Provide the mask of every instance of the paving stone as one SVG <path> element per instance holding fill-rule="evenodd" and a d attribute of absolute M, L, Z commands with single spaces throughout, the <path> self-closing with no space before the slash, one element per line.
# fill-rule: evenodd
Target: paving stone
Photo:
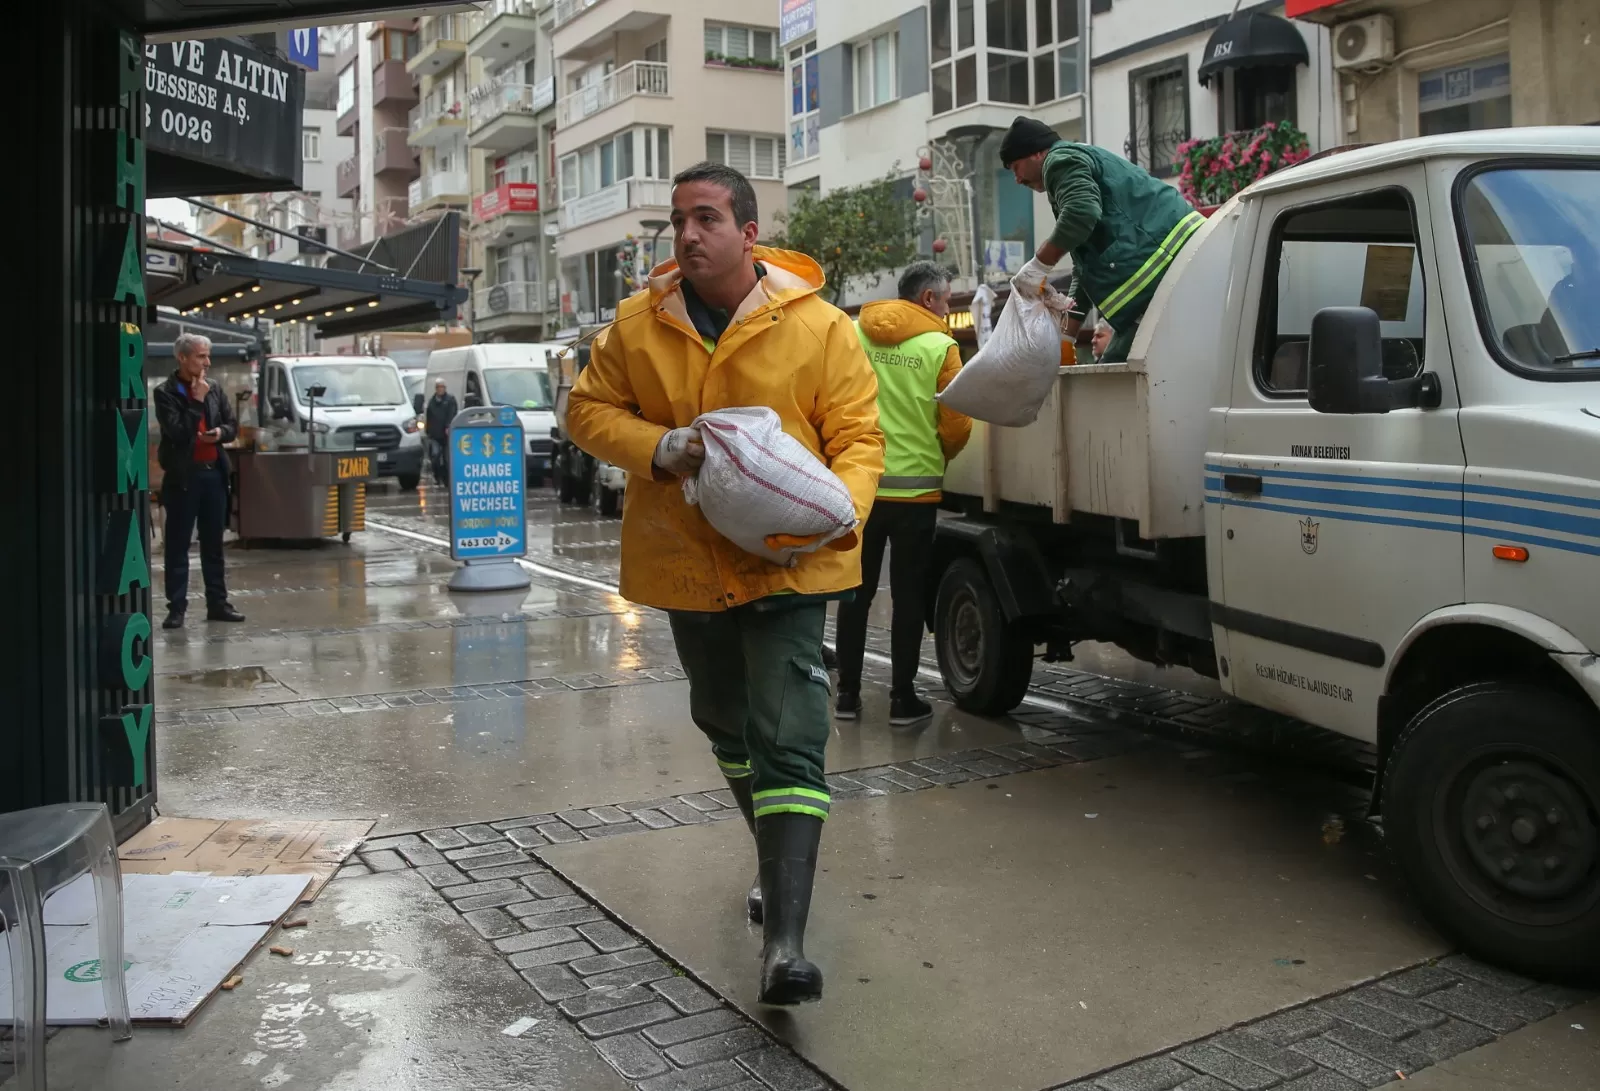
<path fill-rule="evenodd" d="M 1267 1069 L 1284 1078 L 1292 1078 L 1314 1071 L 1316 1066 L 1307 1058 L 1287 1051 L 1270 1041 L 1242 1031 L 1233 1031 L 1216 1036 L 1209 1043 Z"/>
<path fill-rule="evenodd" d="M 642 985 L 674 975 L 673 971 L 660 960 L 653 961 L 616 970 L 593 976 L 587 979 L 591 987 L 620 987 L 632 985 Z"/>
<path fill-rule="evenodd" d="M 1584 1002 L 1594 997 L 1595 993 L 1553 984 L 1543 984 L 1524 994 L 1530 998 L 1543 1001 L 1550 1004 L 1559 1010 Z"/>
<path fill-rule="evenodd" d="M 659 1051 L 648 1043 L 637 1033 L 626 1033 L 602 1039 L 594 1043 L 596 1051 L 626 1079 L 636 1080 L 658 1075 L 670 1071 L 671 1067 Z"/>
<path fill-rule="evenodd" d="M 578 809 L 573 809 L 559 812 L 554 816 L 574 829 L 580 830 L 599 826 L 603 824 L 601 819 L 584 810 Z"/>
<path fill-rule="evenodd" d="M 1244 1091 L 1263 1091 L 1279 1082 L 1279 1075 L 1210 1044 L 1201 1043 L 1175 1051 L 1172 1058 L 1203 1073 L 1225 1080 L 1231 1085 Z"/>
<path fill-rule="evenodd" d="M 579 1029 L 589 1038 L 598 1038 L 642 1028 L 677 1017 L 677 1012 L 664 1002 L 656 1001 L 598 1015 L 581 1020 L 578 1024 Z"/>
<path fill-rule="evenodd" d="M 1473 982 L 1457 984 L 1449 988 L 1430 993 L 1422 998 L 1423 1003 L 1501 1034 L 1520 1028 L 1528 1021 L 1506 1009 L 1498 1002 L 1505 998 L 1503 994 L 1484 985 Z"/>
<path fill-rule="evenodd" d="M 569 962 L 573 959 L 587 956 L 594 953 L 593 948 L 583 941 L 575 941 L 516 953 L 508 959 L 515 969 L 526 969 L 536 966 L 550 965 Z"/>
<path fill-rule="evenodd" d="M 589 903 L 584 899 L 576 895 L 544 899 L 526 899 L 511 906 L 509 911 L 520 918 L 527 918 L 569 909 L 589 908 Z"/>
<path fill-rule="evenodd" d="M 563 926 L 572 926 L 606 919 L 604 913 L 594 906 L 583 904 L 577 907 L 547 912 L 534 913 L 524 916 L 525 907 L 543 906 L 543 903 L 529 901 L 512 905 L 506 908 L 508 912 L 524 921 L 525 926 L 534 929 L 539 929 Z"/>
<path fill-rule="evenodd" d="M 549 843 L 535 828 L 527 827 L 518 827 L 506 831 L 506 839 L 511 843 L 522 849 L 534 849 L 542 847 Z"/>
<path fill-rule="evenodd" d="M 678 797 L 679 801 L 699 811 L 708 812 L 724 809 L 722 805 L 710 796 L 703 793 L 696 793 Z"/>
<path fill-rule="evenodd" d="M 733 809 L 737 809 L 737 804 L 730 790 L 726 789 L 721 789 L 705 793 L 709 798 L 721 804 L 724 808 Z"/>
<path fill-rule="evenodd" d="M 570 886 L 556 876 L 542 870 L 537 874 L 531 874 L 523 878 L 521 885 L 536 896 L 547 899 L 574 896 L 574 891 Z"/>
<path fill-rule="evenodd" d="M 697 983 L 686 976 L 674 976 L 651 984 L 651 988 L 664 997 L 681 1012 L 688 1014 L 715 1009 L 720 1006 L 720 1001 Z"/>
<path fill-rule="evenodd" d="M 536 827 L 538 833 L 552 844 L 572 843 L 584 840 L 581 833 L 559 822 L 553 822 Z"/>
<path fill-rule="evenodd" d="M 642 832 L 650 828 L 631 820 L 625 825 L 607 825 L 586 829 L 582 833 L 584 838 L 592 840 L 617 835 Z"/>
<path fill-rule="evenodd" d="M 521 925 L 499 908 L 491 908 L 464 913 L 463 918 L 486 939 L 493 940 L 516 935 L 523 931 Z"/>
<path fill-rule="evenodd" d="M 1194 1072 L 1167 1057 L 1158 1057 L 1129 1065 L 1100 1077 L 1096 1081 L 1096 1086 L 1106 1091 L 1168 1091 L 1194 1076 Z"/>
<path fill-rule="evenodd" d="M 470 884 L 472 880 L 449 863 L 443 863 L 417 868 L 418 874 L 423 876 L 430 885 L 436 888 L 442 888 Z"/>
<path fill-rule="evenodd" d="M 601 806 L 599 807 L 588 808 L 588 813 L 607 825 L 628 823 L 632 818 L 615 806 Z"/>
<path fill-rule="evenodd" d="M 788 1050 L 780 1047 L 770 1047 L 739 1056 L 736 1061 L 764 1084 L 776 1091 L 819 1091 L 826 1085 L 822 1079 Z"/>
<path fill-rule="evenodd" d="M 632 812 L 633 818 L 648 829 L 661 829 L 674 827 L 679 824 L 658 810 L 651 808 L 643 808 Z"/>
<path fill-rule="evenodd" d="M 339 879 L 353 879 L 372 875 L 372 870 L 365 865 L 358 862 L 347 864 L 339 869 L 334 878 Z"/>
<path fill-rule="evenodd" d="M 448 860 L 460 864 L 465 861 L 486 858 L 514 851 L 505 841 L 497 837 L 495 843 L 476 844 L 445 851 L 444 855 Z"/>
<path fill-rule="evenodd" d="M 1381 1035 L 1392 1040 L 1397 1039 L 1416 1029 L 1414 1024 L 1398 1016 L 1361 1003 L 1347 997 L 1334 997 L 1315 1006 L 1347 1023 Z"/>
<path fill-rule="evenodd" d="M 515 878 L 543 873 L 544 869 L 533 861 L 524 858 L 515 862 L 472 870 L 473 879 L 488 881 Z"/>
<path fill-rule="evenodd" d="M 653 952 L 645 948 L 637 946 L 631 949 L 613 953 L 606 953 L 576 961 L 570 966 L 573 971 L 585 976 L 600 974 L 653 961 L 656 957 Z"/>
<path fill-rule="evenodd" d="M 535 932 L 522 932 L 519 927 L 518 934 L 497 940 L 494 945 L 502 953 L 510 954 L 549 947 L 576 941 L 580 938 L 576 930 L 570 927 L 545 928 Z"/>
<path fill-rule="evenodd" d="M 1174 1091 L 1235 1091 L 1230 1085 L 1207 1074 L 1188 1081 L 1178 1086 Z"/>
<path fill-rule="evenodd" d="M 1322 1033 L 1334 1025 L 1334 1019 L 1324 1012 L 1303 1008 L 1285 1011 L 1244 1028 L 1248 1032 L 1264 1038 L 1280 1046 L 1287 1046 L 1294 1042 Z"/>
<path fill-rule="evenodd" d="M 680 1069 L 638 1083 L 638 1091 L 714 1091 L 746 1083 L 746 1072 L 732 1062 L 721 1061 L 690 1068 Z"/>
<path fill-rule="evenodd" d="M 389 849 L 396 849 L 403 845 L 418 845 L 422 844 L 420 836 L 415 833 L 367 840 L 363 842 L 359 850 L 362 854 Z"/>
<path fill-rule="evenodd" d="M 489 908 L 501 908 L 520 904 L 525 895 L 519 890 L 494 894 L 489 894 L 460 899 L 454 904 L 457 911 L 463 913 Z M 513 915 L 518 915 L 513 910 Z"/>
<path fill-rule="evenodd" d="M 1541 998 L 1532 995 L 1528 993 L 1502 994 L 1496 1002 L 1500 1007 L 1530 1023 L 1543 1019 L 1555 1013 L 1558 1007 Z"/>
<path fill-rule="evenodd" d="M 1281 1086 L 1280 1091 L 1362 1091 L 1363 1086 L 1335 1072 L 1323 1070 L 1294 1080 Z"/>
<path fill-rule="evenodd" d="M 469 897 L 508 892 L 516 892 L 522 889 L 519 885 L 509 879 L 497 879 L 481 882 L 473 882 L 465 886 L 452 886 L 443 895 L 448 901 L 455 901 Z"/>
<path fill-rule="evenodd" d="M 1533 988 L 1537 983 L 1531 979 L 1488 965 L 1463 954 L 1454 954 L 1439 960 L 1438 965 L 1464 977 L 1504 992 L 1522 992 Z"/>
<path fill-rule="evenodd" d="M 706 817 L 715 822 L 729 820 L 737 820 L 743 817 L 738 810 L 720 810 L 706 813 Z"/>
<path fill-rule="evenodd" d="M 1398 1070 L 1413 1072 L 1430 1064 L 1431 1060 L 1427 1055 L 1409 1046 L 1405 1040 L 1394 1041 L 1383 1035 L 1352 1025 L 1342 1023 L 1326 1033 L 1324 1037 L 1342 1046 L 1368 1057 L 1391 1071 Z"/>
<path fill-rule="evenodd" d="M 1455 984 L 1459 979 L 1457 975 L 1433 965 L 1423 965 L 1378 982 L 1380 987 L 1407 997 L 1415 999 L 1433 991 Z"/>
<path fill-rule="evenodd" d="M 1405 1040 L 1409 1047 L 1420 1052 L 1435 1062 L 1439 1062 L 1494 1040 L 1494 1035 L 1480 1027 L 1451 1018 L 1439 1027 L 1425 1029 Z"/>
<path fill-rule="evenodd" d="M 678 1019 L 649 1028 L 644 1035 L 657 1046 L 668 1047 L 732 1030 L 746 1025 L 742 1017 L 730 1009 L 720 1009 Z"/>
<path fill-rule="evenodd" d="M 559 965 L 550 965 L 530 968 L 521 972 L 522 977 L 535 989 L 544 1000 L 552 1003 L 580 996 L 588 992 L 587 986 L 563 967 Z"/>
<path fill-rule="evenodd" d="M 551 821 L 552 815 L 545 814 L 512 819 L 489 823 L 492 829 L 503 832 L 539 825 Z"/>
<path fill-rule="evenodd" d="M 528 857 L 503 842 L 504 851 L 489 855 L 455 861 L 457 867 L 475 875 L 485 870 L 526 861 Z"/>
<path fill-rule="evenodd" d="M 1436 1026 L 1442 1023 L 1446 1017 L 1442 1013 L 1421 1003 L 1385 989 L 1378 985 L 1370 985 L 1348 994 L 1350 999 L 1399 1017 L 1416 1028 Z"/>
<path fill-rule="evenodd" d="M 1311 1058 L 1319 1064 L 1335 1071 L 1368 1087 L 1374 1087 L 1393 1079 L 1393 1071 L 1371 1059 L 1344 1047 L 1325 1037 L 1316 1037 L 1296 1043 L 1288 1048 Z"/>
<path fill-rule="evenodd" d="M 676 1045 L 666 1050 L 667 1057 L 675 1063 L 686 1067 L 734 1058 L 739 1055 L 760 1049 L 768 1045 L 770 1039 L 756 1027 L 742 1026 L 737 1029 Z M 674 1024 L 662 1024 L 663 1028 Z"/>
<path fill-rule="evenodd" d="M 419 868 L 446 863 L 446 859 L 438 850 L 419 840 L 415 842 L 396 846 L 395 850 L 414 868 Z"/>
<path fill-rule="evenodd" d="M 483 844 L 490 843 L 500 840 L 499 832 L 484 824 L 472 824 L 456 828 L 456 831 L 470 844 Z"/>
<path fill-rule="evenodd" d="M 672 800 L 661 805 L 657 810 L 680 823 L 686 825 L 703 824 L 710 821 L 706 813 L 678 801 Z"/>
<path fill-rule="evenodd" d="M 596 947 L 603 952 L 616 952 L 639 946 L 639 940 L 609 920 L 582 925 L 578 931 Z"/>
<path fill-rule="evenodd" d="M 575 1020 L 632 1006 L 657 1001 L 657 995 L 642 987 L 591 990 L 586 988 L 583 993 L 566 1000 L 557 1005 L 560 1011 L 568 1017 Z"/>
<path fill-rule="evenodd" d="M 380 850 L 380 851 L 364 854 L 359 858 L 372 872 L 387 872 L 404 870 L 407 866 L 404 860 L 394 850 Z"/>

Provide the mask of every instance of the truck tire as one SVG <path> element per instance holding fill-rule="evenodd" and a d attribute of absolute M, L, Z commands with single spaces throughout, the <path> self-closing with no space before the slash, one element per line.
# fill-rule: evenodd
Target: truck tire
<path fill-rule="evenodd" d="M 398 475 L 398 482 L 399 486 L 402 491 L 411 491 L 417 489 L 420 479 L 420 472 L 415 474 L 407 474 L 403 473 Z"/>
<path fill-rule="evenodd" d="M 1559 978 L 1591 978 L 1600 971 L 1600 725 L 1593 711 L 1566 695 L 1532 684 L 1488 682 L 1455 689 L 1423 709 L 1403 730 L 1385 766 L 1382 811 L 1388 855 L 1432 923 L 1470 953 L 1528 975 Z"/>
<path fill-rule="evenodd" d="M 960 708 L 983 715 L 1002 715 L 1022 703 L 1033 669 L 1033 643 L 1006 620 L 995 592 L 980 562 L 962 557 L 949 566 L 939 584 L 935 608 L 935 639 L 937 659 L 944 684 Z"/>

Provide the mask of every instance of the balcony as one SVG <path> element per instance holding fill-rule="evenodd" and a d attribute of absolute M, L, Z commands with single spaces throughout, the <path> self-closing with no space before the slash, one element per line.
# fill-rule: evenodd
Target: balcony
<path fill-rule="evenodd" d="M 411 216 L 437 208 L 452 207 L 466 207 L 470 202 L 470 187 L 466 173 L 459 171 L 434 171 L 412 181 L 408 188 L 408 200 Z"/>
<path fill-rule="evenodd" d="M 460 101 L 453 96 L 434 93 L 409 112 L 408 142 L 414 146 L 433 145 L 452 142 L 459 136 L 464 135 L 467 125 L 466 111 Z"/>
<path fill-rule="evenodd" d="M 528 182 L 510 182 L 490 189 L 474 198 L 472 208 L 477 237 L 486 245 L 493 246 L 538 235 L 541 229 L 539 185 Z"/>
<path fill-rule="evenodd" d="M 468 53 L 492 64 L 519 56 L 536 44 L 539 21 L 536 10 L 547 5 L 548 0 L 491 0 L 478 15 L 469 16 L 469 32 Z"/>
<path fill-rule="evenodd" d="M 544 283 L 531 281 L 510 281 L 477 289 L 473 296 L 473 323 L 478 331 L 488 333 L 499 329 L 541 321 L 546 308 L 546 289 Z"/>
<path fill-rule="evenodd" d="M 373 101 L 375 109 L 387 106 L 409 106 L 417 102 L 418 96 L 415 77 L 407 70 L 405 61 L 391 58 L 380 63 L 373 70 Z"/>
<path fill-rule="evenodd" d="M 563 231 L 569 231 L 623 214 L 634 209 L 671 207 L 671 183 L 665 180 L 643 179 L 630 179 L 612 185 L 585 196 L 572 199 L 563 203 L 560 210 L 560 226 Z"/>
<path fill-rule="evenodd" d="M 592 59 L 612 51 L 620 34 L 638 34 L 642 41 L 653 41 L 667 36 L 668 21 L 674 13 L 681 10 L 682 0 L 632 0 L 628 3 L 603 0 L 558 0 L 552 42 L 557 59 Z"/>
<path fill-rule="evenodd" d="M 557 128 L 563 129 L 626 100 L 639 96 L 666 97 L 669 93 L 668 66 L 665 62 L 636 61 L 618 68 L 594 84 L 564 96 L 557 104 Z"/>
<path fill-rule="evenodd" d="M 506 152 L 537 142 L 539 128 L 538 114 L 552 105 L 554 98 L 554 82 L 552 78 L 533 85 L 490 82 L 474 88 L 469 96 L 469 145 L 491 151 Z"/>
<path fill-rule="evenodd" d="M 336 119 L 335 128 L 337 135 L 344 136 L 352 135 L 357 126 L 360 112 L 357 108 L 357 100 L 353 92 L 347 99 L 341 96 L 336 103 Z"/>
<path fill-rule="evenodd" d="M 601 0 L 556 0 L 554 26 L 558 28 L 575 18 L 583 12 L 601 2 Z"/>
<path fill-rule="evenodd" d="M 451 14 L 424 18 L 418 35 L 416 52 L 405 62 L 407 71 L 415 75 L 437 75 L 458 62 L 466 53 L 467 24 L 465 14 Z"/>
<path fill-rule="evenodd" d="M 379 176 L 391 173 L 397 173 L 413 176 L 418 172 L 417 151 L 408 142 L 406 128 L 388 127 L 377 132 L 374 144 L 374 173 Z"/>
<path fill-rule="evenodd" d="M 336 167 L 336 193 L 339 198 L 351 197 L 359 188 L 361 179 L 360 171 L 359 152 L 339 162 Z"/>

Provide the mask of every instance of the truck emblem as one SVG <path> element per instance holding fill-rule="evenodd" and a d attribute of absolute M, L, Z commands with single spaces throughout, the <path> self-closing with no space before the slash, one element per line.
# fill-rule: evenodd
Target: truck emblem
<path fill-rule="evenodd" d="M 1316 554 L 1318 547 L 1318 531 L 1321 523 L 1313 521 L 1309 516 L 1299 522 L 1302 549 L 1304 553 L 1311 555 Z"/>
<path fill-rule="evenodd" d="M 376 433 L 372 432 L 362 432 L 359 436 L 360 439 L 365 440 L 372 440 L 377 438 Z"/>

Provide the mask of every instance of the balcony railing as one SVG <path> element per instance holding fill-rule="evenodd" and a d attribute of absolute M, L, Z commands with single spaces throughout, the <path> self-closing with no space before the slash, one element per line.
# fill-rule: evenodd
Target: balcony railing
<path fill-rule="evenodd" d="M 547 79 L 535 84 L 522 84 L 489 82 L 474 88 L 469 97 L 469 128 L 475 131 L 505 113 L 516 113 L 532 116 L 550 106 L 554 100 L 554 79 Z"/>
<path fill-rule="evenodd" d="M 558 27 L 578 16 L 602 0 L 557 0 L 555 7 L 554 27 Z"/>
<path fill-rule="evenodd" d="M 622 214 L 631 209 L 669 207 L 671 202 L 671 183 L 665 180 L 643 179 L 631 179 L 616 183 L 588 195 L 563 202 L 560 211 L 560 222 L 562 230 L 570 230 Z"/>
<path fill-rule="evenodd" d="M 419 44 L 422 50 L 441 42 L 463 44 L 470 35 L 465 16 L 460 14 L 447 14 L 425 19 L 420 29 Z"/>
<path fill-rule="evenodd" d="M 423 130 L 441 121 L 465 120 L 465 112 L 460 101 L 453 96 L 433 93 L 408 112 L 409 134 L 414 137 Z"/>
<path fill-rule="evenodd" d="M 544 5 L 537 0 L 492 0 L 482 6 L 479 12 L 466 14 L 467 27 L 465 31 L 469 39 L 474 37 L 496 19 L 506 15 L 514 16 L 535 17 L 539 8 Z"/>
<path fill-rule="evenodd" d="M 407 195 L 412 206 L 445 197 L 457 197 L 464 198 L 471 192 L 466 173 L 459 171 L 436 171 L 424 175 L 410 183 Z"/>
<path fill-rule="evenodd" d="M 407 142 L 408 131 L 404 128 L 390 126 L 379 130 L 375 136 L 374 149 L 374 173 L 380 174 L 392 171 L 409 173 L 416 168 L 415 151 Z"/>
<path fill-rule="evenodd" d="M 629 98 L 642 95 L 659 97 L 669 95 L 668 65 L 663 62 L 636 61 L 620 67 L 597 82 L 564 96 L 557 104 L 557 127 L 564 128 Z"/>
<path fill-rule="evenodd" d="M 355 154 L 339 162 L 336 168 L 336 192 L 339 197 L 348 197 L 360 184 L 360 173 L 359 154 Z"/>
<path fill-rule="evenodd" d="M 474 317 L 480 319 L 515 313 L 541 313 L 544 309 L 544 290 L 542 282 L 528 281 L 511 281 L 476 289 L 473 303 Z"/>

